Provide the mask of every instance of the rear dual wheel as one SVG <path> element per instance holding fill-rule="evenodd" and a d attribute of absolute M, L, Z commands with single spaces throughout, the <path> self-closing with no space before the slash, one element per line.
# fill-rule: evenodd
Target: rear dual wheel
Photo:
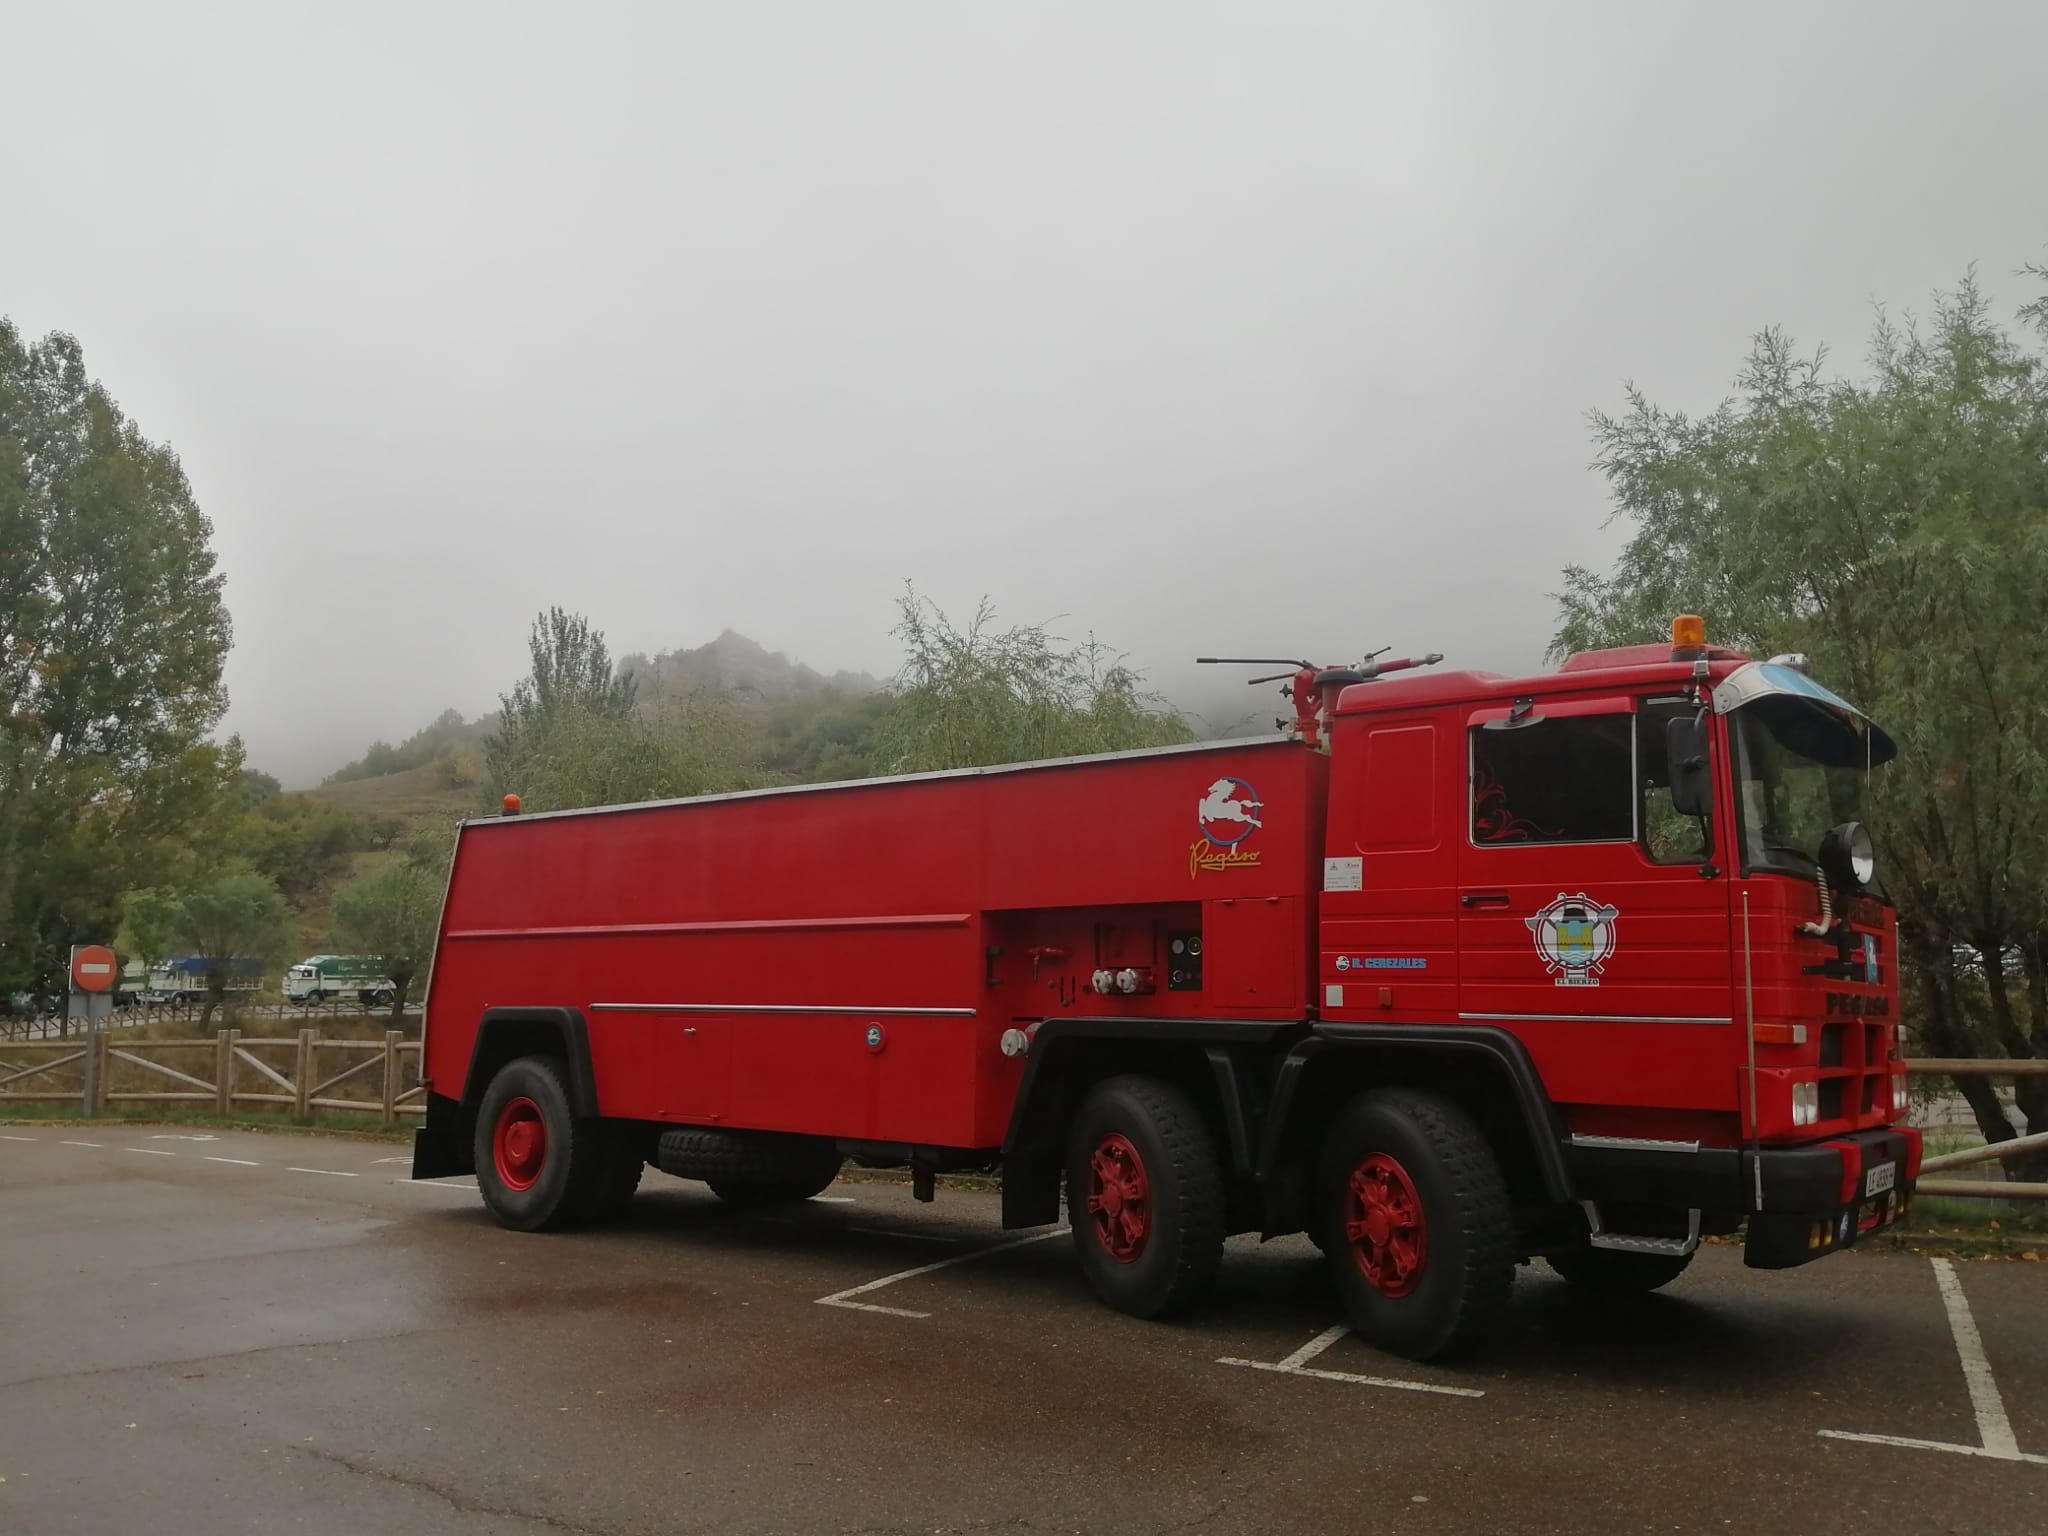
<path fill-rule="evenodd" d="M 474 1146 L 474 1164 L 485 1203 L 500 1224 L 524 1231 L 553 1230 L 616 1215 L 630 1200 L 639 1183 L 643 1162 L 621 1126 L 575 1117 L 562 1062 L 551 1056 L 528 1056 L 509 1063 L 494 1076 L 479 1107 Z"/>

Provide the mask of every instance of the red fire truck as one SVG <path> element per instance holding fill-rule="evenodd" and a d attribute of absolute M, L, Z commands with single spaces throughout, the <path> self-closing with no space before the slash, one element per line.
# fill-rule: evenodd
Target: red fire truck
<path fill-rule="evenodd" d="M 1541 1256 L 1566 1280 L 1602 1290 L 1649 1290 L 1680 1274 L 1704 1236 L 1741 1232 L 1748 1265 L 1779 1269 L 1835 1252 L 1903 1214 L 1920 1161 L 1897 1043 L 1895 926 L 1859 816 L 1866 776 L 1895 752 L 1885 734 L 1788 656 L 1758 662 L 1706 643 L 1697 620 L 1678 620 L 1672 642 L 1574 656 L 1553 674 L 1415 673 L 1405 661 L 1297 671 L 1293 725 L 1275 738 L 576 811 L 480 818 L 460 831 L 426 1008 L 427 1117 L 415 1143 L 415 1177 L 473 1171 L 497 1220 L 529 1231 L 616 1214 L 651 1164 L 745 1206 L 804 1200 L 824 1188 L 845 1163 L 906 1168 L 921 1199 L 943 1171 L 999 1169 L 1006 1227 L 1070 1220 L 1082 1276 L 1103 1302 L 1146 1318 L 1189 1307 L 1212 1286 L 1227 1234 L 1306 1232 L 1322 1248 L 1351 1320 L 1370 1343 L 1420 1359 L 1468 1348 L 1502 1317 L 1517 1264 Z"/>

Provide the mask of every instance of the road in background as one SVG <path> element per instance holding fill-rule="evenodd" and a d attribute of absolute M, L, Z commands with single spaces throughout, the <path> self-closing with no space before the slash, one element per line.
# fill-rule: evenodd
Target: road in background
<path fill-rule="evenodd" d="M 1217 1302 L 1188 1323 L 1144 1324 L 1098 1308 L 1082 1291 L 1063 1238 L 1001 1233 L 993 1196 L 952 1193 L 921 1207 L 899 1186 L 844 1183 L 783 1217 L 741 1216 L 696 1186 L 653 1174 L 625 1225 L 561 1237 L 510 1234 L 489 1223 L 468 1181 L 414 1184 L 394 1143 L 124 1126 L 0 1127 L 0 1525 L 10 1536 L 66 1532 L 637 1533 L 1340 1531 L 1594 1533 L 1687 1530 L 2037 1532 L 2048 1527 L 2048 1462 L 1985 1457 L 1983 1384 L 1966 1378 L 1938 1274 L 1925 1258 L 1854 1253 L 1783 1275 L 1743 1271 L 1736 1250 L 1711 1247 L 1667 1294 L 1624 1305 L 1590 1303 L 1539 1268 L 1522 1271 L 1511 1334 L 1477 1365 L 1429 1368 L 1374 1353 L 1343 1333 L 1315 1252 L 1302 1240 L 1232 1243 Z M 2017 1455 L 2048 1454 L 2048 1265 L 1980 1263 L 1954 1266 Z M 1901 1437 L 1959 1450 L 1910 1449 L 1822 1437 L 1821 1430 Z"/>

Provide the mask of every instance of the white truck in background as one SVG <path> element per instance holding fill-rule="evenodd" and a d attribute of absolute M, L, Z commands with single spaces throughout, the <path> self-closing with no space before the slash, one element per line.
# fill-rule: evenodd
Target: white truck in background
<path fill-rule="evenodd" d="M 355 1001 L 365 1008 L 388 1007 L 397 995 L 394 983 L 385 975 L 378 957 L 320 955 L 308 958 L 288 968 L 282 990 L 287 1001 L 313 1007 L 333 1001 Z"/>

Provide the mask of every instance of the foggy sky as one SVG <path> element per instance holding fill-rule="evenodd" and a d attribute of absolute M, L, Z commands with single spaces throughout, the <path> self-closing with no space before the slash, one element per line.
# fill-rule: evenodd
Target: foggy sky
<path fill-rule="evenodd" d="M 451 706 L 476 714 L 521 671 L 529 616 L 551 602 L 588 612 L 620 653 L 698 645 L 728 625 L 819 667 L 893 671 L 892 600 L 905 577 L 958 614 L 986 592 L 1006 617 L 1099 632 L 1175 691 L 1214 650 L 1350 659 L 1381 643 L 1508 671 L 1536 666 L 1554 623 L 1558 567 L 1617 547 L 1583 421 L 1633 377 L 1665 404 L 1710 407 L 1763 323 L 1860 358 L 1873 297 L 1917 307 L 1975 260 L 2003 315 L 2032 291 L 2009 274 L 2048 242 L 2045 6 L 1528 6 L 891 4 L 63 6 L 0 0 L 0 309 L 31 335 L 63 328 L 146 433 L 176 446 L 215 529 L 236 628 L 229 718 L 257 764 L 298 785 Z"/>

